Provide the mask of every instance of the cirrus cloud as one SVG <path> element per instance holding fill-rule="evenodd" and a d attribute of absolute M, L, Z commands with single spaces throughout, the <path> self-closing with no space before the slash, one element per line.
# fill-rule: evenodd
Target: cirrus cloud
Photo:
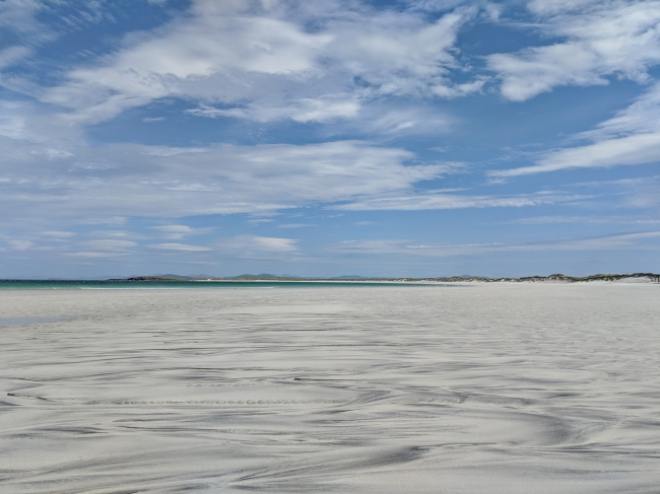
<path fill-rule="evenodd" d="M 533 25 L 550 36 L 563 39 L 553 44 L 525 48 L 517 53 L 500 53 L 487 56 L 488 67 L 502 80 L 501 94 L 511 101 L 523 101 L 562 85 L 574 85 L 583 86 L 608 84 L 607 76 L 615 76 L 645 82 L 649 80 L 648 68 L 660 63 L 660 2 L 653 0 L 630 2 L 624 0 L 594 1 L 534 1 L 527 4 L 530 11 L 540 19 Z"/>
<path fill-rule="evenodd" d="M 154 249 L 167 251 L 184 252 L 207 252 L 213 250 L 207 247 L 196 245 L 185 244 L 177 243 L 163 243 L 159 244 L 153 244 L 148 246 Z"/>
<path fill-rule="evenodd" d="M 297 250 L 297 240 L 295 239 L 276 237 L 268 237 L 252 235 L 239 235 L 234 237 L 220 240 L 217 245 L 223 250 L 247 253 L 251 251 L 280 253 L 285 252 L 293 252 Z"/>
<path fill-rule="evenodd" d="M 660 162 L 660 89 L 660 84 L 656 84 L 627 108 L 620 111 L 612 118 L 598 124 L 595 129 L 572 136 L 572 141 L 592 141 L 586 144 L 548 152 L 533 165 L 524 167 L 489 172 L 491 176 L 503 178 L 578 168 L 600 168 L 627 165 L 640 165 Z"/>
<path fill-rule="evenodd" d="M 69 148 L 69 152 L 44 160 L 34 151 L 40 149 L 38 144 L 5 139 L 6 158 L 0 165 L 0 202 L 7 210 L 14 210 L 17 218 L 50 216 L 76 220 L 122 216 L 176 217 L 198 214 L 249 213 L 343 201 L 400 191 L 411 191 L 418 182 L 437 178 L 452 171 L 455 167 L 441 164 L 411 165 L 406 163 L 414 158 L 414 154 L 402 149 L 381 147 L 358 141 L 343 141 L 301 146 L 289 145 L 266 145 L 247 147 L 226 145 L 203 148 L 175 148 L 163 146 L 109 145 L 95 148 Z M 171 235 L 191 233 L 176 227 L 176 231 L 162 231 Z"/>
<path fill-rule="evenodd" d="M 69 70 L 59 85 L 47 88 L 36 88 L 34 92 L 42 101 L 64 108 L 69 122 L 91 124 L 111 119 L 126 109 L 142 106 L 160 98 L 177 97 L 202 104 L 190 114 L 208 117 L 224 116 L 266 121 L 288 118 L 298 122 L 322 122 L 334 119 L 349 119 L 357 116 L 363 103 L 385 95 L 405 95 L 452 98 L 479 91 L 487 79 L 480 77 L 457 83 L 448 75 L 465 70 L 454 54 L 459 28 L 476 15 L 478 9 L 459 7 L 434 20 L 413 9 L 400 12 L 371 8 L 348 1 L 339 3 L 334 10 L 314 10 L 293 1 L 286 10 L 283 6 L 263 4 L 255 10 L 246 1 L 217 6 L 196 0 L 186 16 L 182 16 L 155 30 L 127 36 L 122 48 L 87 65 Z M 312 32 L 305 27 L 312 24 L 320 27 Z"/>

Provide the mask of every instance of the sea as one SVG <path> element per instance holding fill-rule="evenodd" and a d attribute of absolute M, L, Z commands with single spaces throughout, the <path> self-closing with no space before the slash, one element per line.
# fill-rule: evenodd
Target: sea
<path fill-rule="evenodd" d="M 328 280 L 316 281 L 284 281 L 280 280 L 238 281 L 215 280 L 191 281 L 187 280 L 175 281 L 136 281 L 114 280 L 99 281 L 81 280 L 0 280 L 0 290 L 78 290 L 101 289 L 169 289 L 230 288 L 238 289 L 243 288 L 305 288 L 380 287 L 407 286 L 411 287 L 420 286 L 441 286 L 448 287 L 453 285 L 430 282 L 371 281 L 332 281 Z"/>

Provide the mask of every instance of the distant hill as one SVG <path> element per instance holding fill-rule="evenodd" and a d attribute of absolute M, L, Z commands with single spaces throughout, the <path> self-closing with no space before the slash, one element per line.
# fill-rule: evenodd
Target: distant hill
<path fill-rule="evenodd" d="M 300 280 L 304 278 L 289 276 L 281 276 L 269 274 L 261 274 L 257 275 L 246 274 L 238 276 L 224 279 L 231 280 L 291 280 Z"/>
<path fill-rule="evenodd" d="M 154 277 L 161 278 L 176 279 L 180 279 L 184 280 L 189 279 L 195 279 L 199 276 L 184 276 L 172 274 L 164 274 L 160 275 L 151 275 Z"/>
<path fill-rule="evenodd" d="M 634 282 L 649 282 L 660 283 L 660 274 L 648 273 L 634 273 L 632 274 L 599 274 L 582 277 L 570 276 L 562 274 L 555 274 L 547 276 L 530 276 L 515 278 L 502 277 L 498 278 L 493 278 L 473 276 L 467 276 L 416 278 L 387 278 L 363 277 L 356 275 L 347 275 L 331 278 L 307 278 L 285 275 L 281 276 L 269 274 L 261 274 L 257 275 L 247 274 L 234 277 L 217 277 L 209 276 L 189 277 L 169 274 L 161 275 L 141 276 L 108 280 L 112 281 L 147 281 L 162 282 L 215 280 L 216 281 L 336 281 L 340 280 L 344 281 L 405 282 L 507 282 L 559 282 L 567 283 L 582 282 L 594 282 L 598 281 L 607 282 L 621 281 Z"/>

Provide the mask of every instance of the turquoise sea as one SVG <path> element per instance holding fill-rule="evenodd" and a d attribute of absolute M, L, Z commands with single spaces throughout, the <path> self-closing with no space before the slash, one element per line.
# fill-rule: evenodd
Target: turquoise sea
<path fill-rule="evenodd" d="M 381 282 L 353 281 L 116 281 L 58 280 L 0 280 L 0 290 L 42 290 L 65 289 L 70 290 L 83 289 L 178 289 L 221 288 L 317 288 L 340 287 L 381 287 L 404 286 L 416 287 L 423 286 L 452 286 L 447 284 L 431 283 Z"/>

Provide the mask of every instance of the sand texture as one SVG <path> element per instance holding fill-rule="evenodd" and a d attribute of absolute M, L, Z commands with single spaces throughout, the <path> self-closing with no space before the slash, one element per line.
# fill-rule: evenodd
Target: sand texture
<path fill-rule="evenodd" d="M 488 284 L 463 287 L 408 287 L 244 289 L 2 291 L 0 295 L 0 493 L 13 494 L 236 493 L 240 492 L 299 493 L 654 493 L 660 492 L 660 285 L 599 285 Z"/>

